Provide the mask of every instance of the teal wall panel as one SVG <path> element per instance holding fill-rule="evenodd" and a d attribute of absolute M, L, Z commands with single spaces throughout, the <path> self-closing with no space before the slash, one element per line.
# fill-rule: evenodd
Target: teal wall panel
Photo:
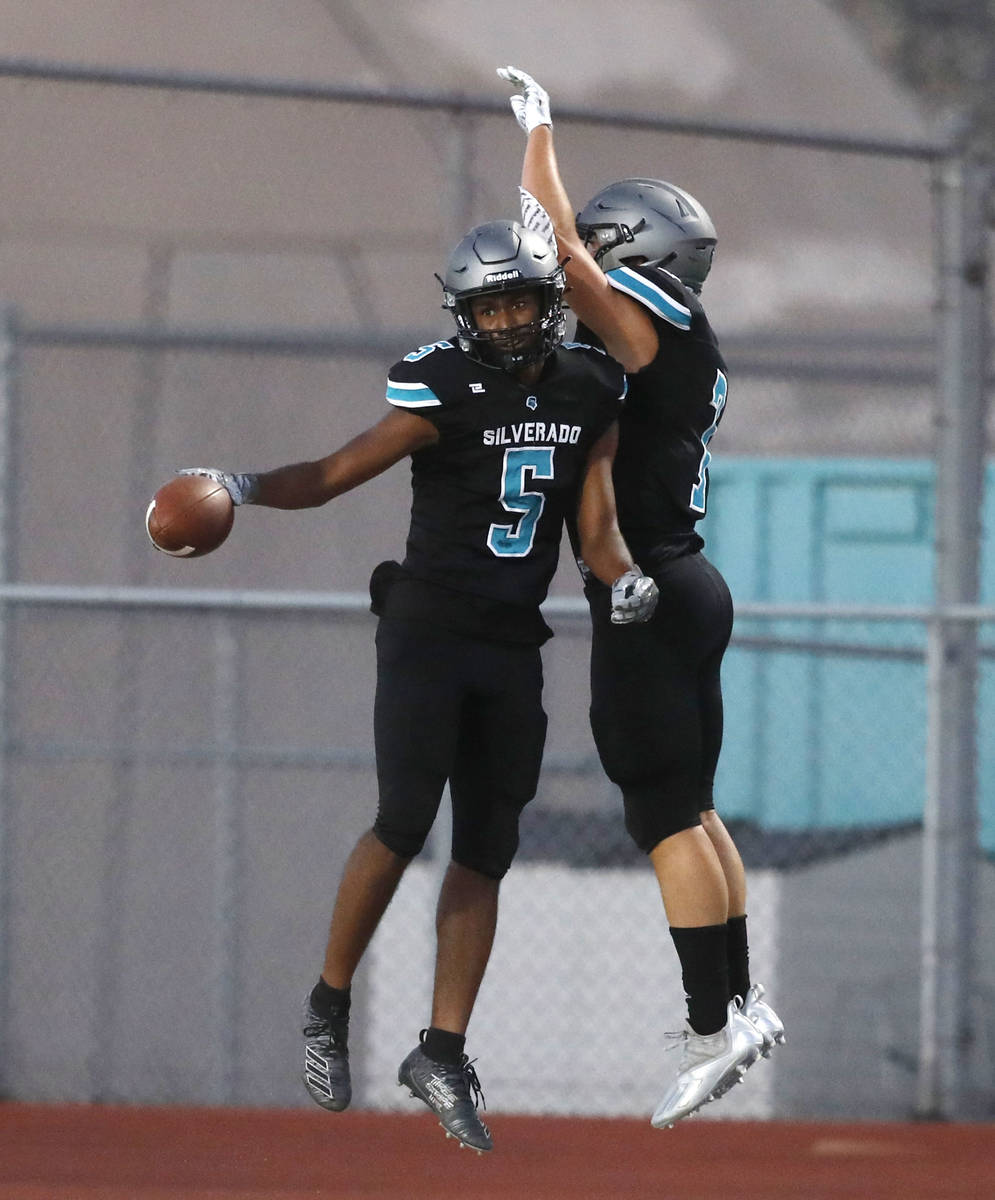
<path fill-rule="evenodd" d="M 722 814 L 788 830 L 875 827 L 920 819 L 925 791 L 926 713 L 925 631 L 920 623 L 738 619 L 723 673 L 727 729 L 715 789 Z M 923 606 L 933 601 L 933 464 L 927 460 L 824 459 L 718 459 L 713 463 L 709 515 L 701 527 L 707 554 L 725 574 L 736 603 Z M 995 661 L 981 660 L 979 766 L 983 844 L 995 850 L 995 746 L 983 734 L 995 718 Z M 989 467 L 985 507 L 985 545 L 982 557 L 982 603 L 995 603 L 995 470 Z M 876 656 L 787 648 L 759 653 L 747 644 L 751 637 L 774 636 L 821 646 L 858 643 L 881 651 Z M 982 630 L 982 642 L 995 643 L 995 630 Z"/>

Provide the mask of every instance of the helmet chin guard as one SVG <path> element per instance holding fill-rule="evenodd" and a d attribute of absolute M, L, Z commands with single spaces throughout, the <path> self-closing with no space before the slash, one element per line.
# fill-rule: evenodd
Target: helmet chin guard
<path fill-rule="evenodd" d="M 442 282 L 445 306 L 452 311 L 456 324 L 460 349 L 485 365 L 513 372 L 528 365 L 544 361 L 561 343 L 565 328 L 565 316 L 561 307 L 566 280 L 552 247 L 538 234 L 513 221 L 495 221 L 473 228 L 451 252 Z M 539 318 L 530 324 L 505 330 L 482 330 L 477 327 L 470 302 L 476 297 L 523 290 L 537 293 Z"/>
<path fill-rule="evenodd" d="M 629 178 L 610 184 L 595 195 L 576 217 L 578 235 L 593 246 L 594 256 L 605 272 L 616 268 L 633 258 L 664 268 L 680 279 L 689 290 L 699 292 L 709 272 L 717 239 L 715 228 L 704 207 L 685 191 L 664 181 L 644 178 Z"/>

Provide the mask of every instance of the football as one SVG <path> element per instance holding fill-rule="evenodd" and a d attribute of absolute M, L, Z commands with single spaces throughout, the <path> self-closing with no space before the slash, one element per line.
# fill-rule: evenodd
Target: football
<path fill-rule="evenodd" d="M 196 475 L 178 475 L 158 490 L 147 507 L 145 520 L 147 533 L 155 548 L 174 557 L 191 558 L 205 555 L 215 550 L 224 542 L 231 530 L 234 519 L 234 506 L 226 487 L 209 477 Z"/>

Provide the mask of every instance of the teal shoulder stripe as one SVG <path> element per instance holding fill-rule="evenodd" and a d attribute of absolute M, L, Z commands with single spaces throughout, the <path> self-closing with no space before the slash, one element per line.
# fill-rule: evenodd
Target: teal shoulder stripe
<path fill-rule="evenodd" d="M 418 383 L 401 383 L 388 380 L 386 394 L 386 399 L 395 406 L 406 408 L 421 408 L 435 406 L 441 406 L 441 402 L 431 388 L 424 384 Z"/>
<path fill-rule="evenodd" d="M 675 300 L 666 292 L 627 267 L 620 267 L 606 273 L 606 278 L 613 287 L 639 301 L 669 323 L 683 330 L 689 330 L 691 325 L 691 314 L 689 309 Z"/>

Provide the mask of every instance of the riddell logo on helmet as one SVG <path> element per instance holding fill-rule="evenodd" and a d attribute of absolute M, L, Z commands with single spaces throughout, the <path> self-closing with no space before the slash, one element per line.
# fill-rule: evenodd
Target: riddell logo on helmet
<path fill-rule="evenodd" d="M 485 278 L 485 283 L 493 283 L 522 278 L 521 272 L 516 269 L 488 274 Z"/>

